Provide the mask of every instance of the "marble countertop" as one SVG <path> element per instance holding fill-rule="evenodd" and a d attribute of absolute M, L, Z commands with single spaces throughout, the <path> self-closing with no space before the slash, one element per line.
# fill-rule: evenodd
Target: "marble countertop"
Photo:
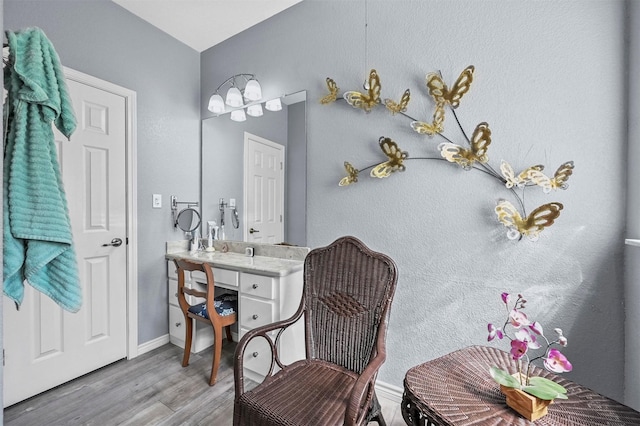
<path fill-rule="evenodd" d="M 243 254 L 231 252 L 224 253 L 220 251 L 211 252 L 201 251 L 196 252 L 183 251 L 179 252 L 166 253 L 165 258 L 169 260 L 178 259 L 185 259 L 208 263 L 215 267 L 234 270 L 251 273 L 259 272 L 263 275 L 278 277 L 285 276 L 303 269 L 304 261 L 300 260 L 294 260 L 263 256 L 256 256 L 250 257 Z"/>

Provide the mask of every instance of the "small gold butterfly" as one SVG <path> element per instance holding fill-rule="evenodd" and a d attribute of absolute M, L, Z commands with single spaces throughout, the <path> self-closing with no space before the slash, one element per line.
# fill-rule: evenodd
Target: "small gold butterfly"
<path fill-rule="evenodd" d="M 344 93 L 343 97 L 349 104 L 355 108 L 360 108 L 369 113 L 373 107 L 380 103 L 380 96 L 381 86 L 379 77 L 375 69 L 372 69 L 369 76 L 367 94 L 356 91 L 348 91 Z"/>
<path fill-rule="evenodd" d="M 530 181 L 543 188 L 543 192 L 548 193 L 553 189 L 568 189 L 567 179 L 572 175 L 574 167 L 574 161 L 569 161 L 562 164 L 556 171 L 553 178 L 550 178 L 540 171 L 538 170 L 531 170 L 528 174 L 528 178 Z"/>
<path fill-rule="evenodd" d="M 408 156 L 407 151 L 401 151 L 396 142 L 387 137 L 380 137 L 379 142 L 382 151 L 388 156 L 388 161 L 376 165 L 372 170 L 370 174 L 371 177 L 384 178 L 390 176 L 391 173 L 398 171 L 404 171 L 405 167 L 403 163 Z"/>
<path fill-rule="evenodd" d="M 345 186 L 349 185 L 358 181 L 358 175 L 359 171 L 352 166 L 349 162 L 345 161 L 344 166 L 346 170 L 348 175 L 347 176 L 342 178 L 339 183 L 339 186 Z"/>
<path fill-rule="evenodd" d="M 432 137 L 434 134 L 442 132 L 444 129 L 443 125 L 445 117 L 445 112 L 443 104 L 436 104 L 436 108 L 434 112 L 433 119 L 431 123 L 416 121 L 412 122 L 411 126 L 413 130 L 420 134 L 426 134 Z"/>
<path fill-rule="evenodd" d="M 526 236 L 530 239 L 535 241 L 543 230 L 552 225 L 559 216 L 563 206 L 561 203 L 554 202 L 545 204 L 535 209 L 524 219 L 517 210 L 509 201 L 504 200 L 500 200 L 495 208 L 499 221 L 509 229 L 507 235 L 509 239 L 514 239 Z"/>
<path fill-rule="evenodd" d="M 410 100 L 410 90 L 407 88 L 401 98 L 400 102 L 398 103 L 391 99 L 385 99 L 385 105 L 388 110 L 394 115 L 401 112 L 405 112 L 408 104 Z"/>
<path fill-rule="evenodd" d="M 535 165 L 528 168 L 524 170 L 516 176 L 513 169 L 510 164 L 503 160 L 502 161 L 500 167 L 502 174 L 506 181 L 504 185 L 508 188 L 511 188 L 515 186 L 522 188 L 530 181 L 528 176 L 530 172 L 535 171 L 542 171 L 545 167 L 542 165 Z"/>
<path fill-rule="evenodd" d="M 462 97 L 470 88 L 473 78 L 474 66 L 470 65 L 460 75 L 450 90 L 438 73 L 431 73 L 426 75 L 426 84 L 429 92 L 437 104 L 443 104 L 447 103 L 454 109 L 458 107 Z"/>
<path fill-rule="evenodd" d="M 486 121 L 478 124 L 472 136 L 470 149 L 466 149 L 458 145 L 449 142 L 440 144 L 438 147 L 442 155 L 447 161 L 457 163 L 466 170 L 470 170 L 475 162 L 485 163 L 488 161 L 487 150 L 491 142 L 491 132 Z"/>
<path fill-rule="evenodd" d="M 321 104 L 328 104 L 333 102 L 336 101 L 339 89 L 337 85 L 334 80 L 328 77 L 326 79 L 327 87 L 329 91 L 329 94 L 323 97 L 320 101 Z"/>

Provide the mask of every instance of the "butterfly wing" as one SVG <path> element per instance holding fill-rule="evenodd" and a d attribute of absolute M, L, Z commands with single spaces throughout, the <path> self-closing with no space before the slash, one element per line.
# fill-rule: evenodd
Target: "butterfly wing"
<path fill-rule="evenodd" d="M 470 151 L 458 145 L 448 142 L 446 143 L 441 143 L 438 147 L 443 158 L 450 162 L 458 164 L 466 170 L 470 169 L 473 163 L 474 154 Z"/>
<path fill-rule="evenodd" d="M 532 238 L 537 238 L 540 232 L 552 225 L 559 216 L 563 207 L 562 203 L 552 202 L 543 205 L 533 210 L 522 225 L 519 230 L 522 234 Z"/>
<path fill-rule="evenodd" d="M 344 161 L 344 166 L 347 172 L 347 176 L 342 178 L 339 183 L 339 186 L 345 186 L 349 185 L 358 181 L 358 175 L 359 171 L 349 163 L 350 162 Z"/>
<path fill-rule="evenodd" d="M 473 152 L 475 160 L 481 163 L 485 163 L 490 160 L 487 154 L 487 150 L 489 149 L 489 145 L 491 145 L 491 131 L 488 124 L 483 122 L 477 125 L 471 137 L 471 149 Z"/>
<path fill-rule="evenodd" d="M 327 86 L 329 93 L 329 94 L 323 97 L 320 101 L 321 104 L 328 104 L 333 102 L 336 101 L 339 89 L 337 85 L 334 80 L 328 77 L 326 79 Z"/>
<path fill-rule="evenodd" d="M 386 99 L 385 104 L 386 108 L 394 115 L 401 112 L 405 112 L 408 104 L 410 100 L 410 90 L 406 89 L 399 103 L 397 103 L 391 99 Z"/>
<path fill-rule="evenodd" d="M 390 176 L 391 173 L 398 171 L 404 171 L 405 167 L 403 163 L 408 156 L 408 152 L 401 151 L 396 142 L 386 137 L 381 137 L 379 141 L 380 146 L 384 153 L 387 155 L 388 161 L 379 164 L 374 167 L 370 174 L 373 177 L 383 178 Z"/>
<path fill-rule="evenodd" d="M 559 188 L 563 190 L 569 188 L 566 182 L 573 172 L 574 166 L 574 161 L 569 161 L 562 164 L 557 170 L 554 175 L 554 178 L 551 179 L 551 186 L 554 190 Z"/>
<path fill-rule="evenodd" d="M 504 160 L 501 160 L 500 168 L 502 175 L 505 179 L 505 185 L 507 188 L 511 188 L 514 186 L 518 185 L 520 181 L 519 177 L 515 176 L 514 170 L 510 164 Z"/>
<path fill-rule="evenodd" d="M 545 169 L 543 165 L 534 165 L 524 170 L 518 174 L 517 179 L 519 183 L 518 184 L 519 187 L 523 187 L 528 183 L 530 182 L 530 178 L 529 176 L 534 172 L 541 172 Z"/>
<path fill-rule="evenodd" d="M 443 125 L 445 116 L 445 112 L 443 104 L 437 104 L 434 113 L 432 122 L 428 123 L 419 121 L 415 121 L 410 124 L 413 130 L 420 134 L 426 134 L 432 137 L 435 133 L 439 133 L 444 130 Z"/>
<path fill-rule="evenodd" d="M 511 230 L 516 230 L 520 235 L 519 229 L 523 221 L 521 216 L 517 210 L 509 201 L 501 199 L 498 202 L 495 208 L 498 219 L 503 225 Z"/>
<path fill-rule="evenodd" d="M 552 186 L 551 179 L 542 172 L 542 170 L 532 169 L 528 171 L 526 180 L 533 183 L 543 188 L 543 192 L 548 193 L 551 191 Z"/>
<path fill-rule="evenodd" d="M 355 108 L 360 108 L 369 113 L 373 107 L 380 103 L 380 95 L 381 87 L 380 80 L 375 69 L 372 69 L 369 76 L 367 95 L 357 91 L 349 91 L 344 93 L 343 97 L 349 104 Z"/>

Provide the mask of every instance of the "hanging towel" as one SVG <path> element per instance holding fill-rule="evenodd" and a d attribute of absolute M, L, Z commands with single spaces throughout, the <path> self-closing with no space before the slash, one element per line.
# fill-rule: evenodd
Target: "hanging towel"
<path fill-rule="evenodd" d="M 3 188 L 4 224 L 3 237 L 4 293 L 19 305 L 23 301 L 25 280 L 37 290 L 47 295 L 67 311 L 78 312 L 82 302 L 81 289 L 65 193 L 63 187 L 54 139 L 52 123 L 69 139 L 76 127 L 76 121 L 59 58 L 53 46 L 40 28 L 29 28 L 16 32 L 6 31 L 9 48 L 9 61 L 4 70 L 5 88 L 7 92 L 4 109 L 5 118 L 4 163 Z"/>

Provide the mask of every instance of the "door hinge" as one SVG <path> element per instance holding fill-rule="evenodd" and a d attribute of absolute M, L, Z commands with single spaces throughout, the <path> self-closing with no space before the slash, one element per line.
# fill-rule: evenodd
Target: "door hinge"
<path fill-rule="evenodd" d="M 125 239 L 125 244 L 128 245 L 129 243 L 129 239 L 127 236 Z"/>
<path fill-rule="evenodd" d="M 3 368 L 6 364 L 5 361 L 5 349 L 3 349 L 2 354 L 2 362 Z"/>
<path fill-rule="evenodd" d="M 281 162 L 280 165 L 281 170 L 283 170 L 283 162 Z"/>

